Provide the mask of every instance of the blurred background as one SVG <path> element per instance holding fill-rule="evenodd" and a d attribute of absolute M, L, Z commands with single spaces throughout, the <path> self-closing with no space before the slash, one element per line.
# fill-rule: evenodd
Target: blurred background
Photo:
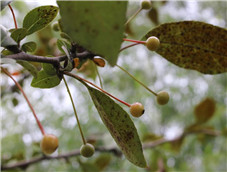
<path fill-rule="evenodd" d="M 156 103 L 154 96 L 117 67 L 112 68 L 108 64 L 103 68 L 98 68 L 103 81 L 104 89 L 122 100 L 131 103 L 138 101 L 144 104 L 146 111 L 140 119 L 132 118 L 143 143 L 149 142 L 161 137 L 168 139 L 174 139 L 181 135 L 186 128 L 195 122 L 193 111 L 195 106 L 207 97 L 214 99 L 216 103 L 215 115 L 205 125 L 220 132 L 226 131 L 226 105 L 227 101 L 226 94 L 226 74 L 210 75 L 205 75 L 196 71 L 183 69 L 169 62 L 157 54 L 149 51 L 141 45 L 123 51 L 119 56 L 118 64 L 123 67 L 150 88 L 157 92 L 164 90 L 169 92 L 170 100 L 167 105 L 161 106 Z M 96 153 L 92 158 L 88 159 L 79 156 L 68 159 L 45 161 L 29 166 L 24 171 L 87 171 L 83 166 L 97 165 L 101 171 L 157 171 L 162 163 L 166 171 L 227 171 L 226 136 L 208 136 L 204 134 L 193 134 L 188 136 L 181 142 L 164 144 L 144 151 L 150 169 L 146 170 L 136 167 L 126 160 L 123 156 L 119 157 L 109 153 Z M 34 118 L 24 98 L 7 76 L 1 74 L 1 164 L 14 163 L 21 160 L 26 160 L 42 155 L 39 144 L 42 137 Z M 68 94 L 63 83 L 53 89 L 38 89 L 30 86 L 32 77 L 24 70 L 20 75 L 14 77 L 21 82 L 24 90 L 32 104 L 46 132 L 54 134 L 59 137 L 59 147 L 55 155 L 79 149 L 82 143 L 79 131 Z M 131 39 L 140 39 L 150 30 L 161 23 L 189 20 L 201 21 L 221 27 L 226 28 L 227 24 L 227 2 L 223 1 L 153 1 L 153 8 L 149 11 L 143 10 L 130 24 L 127 30 Z M 66 78 L 72 93 L 84 134 L 95 146 L 116 147 L 116 144 L 103 124 L 93 104 L 85 87 L 74 79 Z M 60 55 L 56 47 L 56 39 L 60 38 L 59 33 L 53 31 L 50 26 L 29 37 L 25 41 L 31 40 L 39 44 L 35 54 L 40 55 Z M 11 5 L 14 10 L 19 27 L 21 27 L 24 16 L 33 8 L 43 5 L 56 5 L 56 1 L 14 1 Z M 1 24 L 8 29 L 14 28 L 14 22 L 10 11 L 7 6 L 1 13 Z M 99 79 L 88 68 L 83 71 L 73 71 L 83 77 L 99 85 Z M 129 1 L 127 14 L 129 18 L 139 7 L 139 1 Z M 11 73 L 22 70 L 22 66 L 18 65 L 6 65 Z M 129 112 L 128 108 L 123 105 L 124 109 Z M 60 19 L 59 15 L 55 20 Z M 100 166 L 101 161 L 105 162 Z"/>

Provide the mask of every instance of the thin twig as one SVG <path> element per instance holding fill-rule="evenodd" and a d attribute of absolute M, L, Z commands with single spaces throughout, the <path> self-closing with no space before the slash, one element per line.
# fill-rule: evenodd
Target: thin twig
<path fill-rule="evenodd" d="M 4 56 L 4 58 L 8 58 L 16 60 L 22 60 L 29 61 L 38 62 L 49 63 L 54 64 L 58 64 L 62 61 L 63 61 L 68 58 L 67 57 L 66 55 L 55 57 L 49 57 L 39 56 L 28 54 L 24 52 L 20 52 L 20 53 Z"/>
<path fill-rule="evenodd" d="M 13 78 L 9 72 L 2 67 L 1 66 L 1 70 L 13 80 L 16 85 L 22 93 L 24 97 L 27 102 L 27 103 L 31 110 L 34 116 L 39 127 L 41 132 L 42 132 L 43 135 L 45 135 L 45 132 L 39 120 L 38 119 L 36 114 L 33 108 L 33 107 L 27 97 L 24 91 L 23 90 L 23 89 L 17 81 Z"/>
<path fill-rule="evenodd" d="M 12 13 L 15 26 L 15 29 L 17 29 L 17 24 L 15 15 L 13 10 L 10 4 L 8 4 L 9 7 Z"/>
<path fill-rule="evenodd" d="M 54 156 L 46 156 L 44 155 L 40 157 L 36 157 L 29 160 L 26 160 L 20 161 L 14 164 L 3 165 L 1 166 L 1 170 L 8 170 L 18 168 L 25 168 L 29 166 L 30 165 L 37 163 L 41 161 L 48 160 L 65 159 L 72 157 L 79 156 L 80 154 L 80 150 L 79 149 L 66 153 L 61 154 Z M 117 148 L 109 148 L 101 147 L 97 147 L 95 148 L 96 152 L 107 152 L 112 153 L 117 156 L 120 156 L 122 154 L 120 150 Z"/>
<path fill-rule="evenodd" d="M 46 63 L 50 63 L 54 65 L 59 65 L 59 63 L 66 60 L 67 58 L 67 56 L 65 55 L 54 57 L 37 56 L 37 55 L 28 54 L 24 52 L 20 52 L 15 54 L 4 56 L 2 54 L 2 58 L 7 58 L 17 60 L 21 60 L 37 62 Z M 89 57 L 94 55 L 86 51 L 85 52 L 79 53 L 78 52 L 76 58 L 84 58 Z"/>

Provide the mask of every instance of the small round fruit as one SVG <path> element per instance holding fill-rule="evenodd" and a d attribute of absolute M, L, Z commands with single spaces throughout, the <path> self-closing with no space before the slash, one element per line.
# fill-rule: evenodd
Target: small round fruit
<path fill-rule="evenodd" d="M 169 100 L 169 94 L 167 92 L 163 91 L 162 91 L 158 93 L 156 99 L 158 103 L 158 104 L 163 105 L 167 104 Z"/>
<path fill-rule="evenodd" d="M 42 139 L 40 145 L 41 149 L 43 153 L 49 155 L 47 154 L 52 154 L 58 147 L 58 138 L 55 136 L 51 134 L 45 134 Z"/>
<path fill-rule="evenodd" d="M 158 48 L 160 44 L 160 42 L 158 38 L 154 36 L 149 37 L 146 41 L 146 46 L 149 50 L 154 51 L 156 51 Z"/>
<path fill-rule="evenodd" d="M 150 9 L 152 5 L 150 0 L 142 0 L 141 3 L 141 8 L 144 9 Z"/>
<path fill-rule="evenodd" d="M 81 146 L 80 150 L 80 154 L 85 157 L 87 157 L 87 158 L 92 156 L 94 154 L 95 150 L 94 146 L 92 144 L 86 143 L 86 144 Z"/>
<path fill-rule="evenodd" d="M 141 103 L 137 102 L 135 103 L 133 103 L 130 108 L 130 111 L 131 115 L 135 117 L 139 117 L 144 114 L 145 110 L 144 111 L 144 107 Z"/>

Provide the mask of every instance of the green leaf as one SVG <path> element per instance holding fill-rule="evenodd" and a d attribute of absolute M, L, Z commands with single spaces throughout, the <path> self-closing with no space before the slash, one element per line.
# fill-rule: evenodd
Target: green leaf
<path fill-rule="evenodd" d="M 12 52 L 6 49 L 3 49 L 1 52 L 1 56 L 5 56 L 13 54 Z"/>
<path fill-rule="evenodd" d="M 65 48 L 70 49 L 71 46 L 70 45 L 67 41 L 60 39 L 58 39 L 57 42 L 57 46 L 59 50 L 63 53 L 65 53 L 65 52 L 62 48 L 62 46 L 67 47 Z"/>
<path fill-rule="evenodd" d="M 26 52 L 34 52 L 36 50 L 37 46 L 35 42 L 31 41 L 31 42 L 24 43 L 22 46 L 22 50 Z"/>
<path fill-rule="evenodd" d="M 32 77 L 37 77 L 38 71 L 36 67 L 30 63 L 31 62 L 20 60 L 15 61 L 22 66 L 27 70 L 34 76 Z"/>
<path fill-rule="evenodd" d="M 59 85 L 60 81 L 61 83 L 61 78 L 58 77 L 60 76 L 54 75 L 49 75 L 43 70 L 39 72 L 38 73 L 37 77 L 34 77 L 31 84 L 32 87 L 45 88 L 51 88 L 56 86 Z"/>
<path fill-rule="evenodd" d="M 88 90 L 96 107 L 103 122 L 118 145 L 127 159 L 134 164 L 140 167 L 146 168 L 146 162 L 143 153 L 141 142 L 138 135 L 137 130 L 134 125 L 134 124 L 128 114 L 124 110 L 122 107 L 117 104 L 109 97 L 103 93 L 87 85 L 86 86 Z"/>
<path fill-rule="evenodd" d="M 23 28 L 26 28 L 28 30 L 27 35 L 29 35 L 47 26 L 56 16 L 58 12 L 58 7 L 49 5 L 51 6 L 44 6 L 38 7 L 30 11 L 25 17 L 23 21 Z"/>
<path fill-rule="evenodd" d="M 10 37 L 10 33 L 8 32 L 4 26 L 0 25 L 1 33 L 1 47 L 6 47 L 7 48 L 9 46 L 17 46 L 17 43 Z"/>
<path fill-rule="evenodd" d="M 46 63 L 42 63 L 43 70 L 49 75 L 56 75 L 56 71 L 55 67 L 51 64 Z"/>
<path fill-rule="evenodd" d="M 126 20 L 127 1 L 88 1 L 90 2 L 82 1 L 68 1 L 66 2 L 62 1 L 58 1 L 61 17 L 61 26 L 62 30 L 70 36 L 72 40 L 85 48 L 90 51 L 101 56 L 105 57 L 108 62 L 113 66 L 115 65 L 117 60 L 119 51 L 123 38 L 124 28 L 124 24 Z"/>
<path fill-rule="evenodd" d="M 227 31 L 226 29 L 211 25 L 206 23 L 195 21 L 185 21 L 181 22 L 168 23 L 163 24 L 153 29 L 145 35 L 144 39 L 149 37 L 154 36 L 158 37 L 161 43 L 160 47 L 158 48 L 156 52 L 171 62 L 178 66 L 182 67 L 186 69 L 193 69 L 205 74 L 215 74 L 222 73 L 227 71 L 227 53 L 226 49 L 227 45 Z"/>
<path fill-rule="evenodd" d="M 14 32 L 11 33 L 11 37 L 18 43 L 23 39 L 26 37 L 27 33 L 27 29 L 23 28 L 19 28 L 12 31 Z"/>
<path fill-rule="evenodd" d="M 214 100 L 210 98 L 206 98 L 195 107 L 194 112 L 197 122 L 198 123 L 204 123 L 208 121 L 214 114 L 216 107 L 215 102 Z"/>

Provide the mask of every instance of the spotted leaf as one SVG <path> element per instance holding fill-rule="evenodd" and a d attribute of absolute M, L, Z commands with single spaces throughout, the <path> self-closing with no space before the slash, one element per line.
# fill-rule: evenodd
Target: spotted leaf
<path fill-rule="evenodd" d="M 101 56 L 105 57 L 108 62 L 113 66 L 115 65 L 117 60 L 119 51 L 123 38 L 124 28 L 124 24 L 126 20 L 127 1 L 66 1 L 57 1 L 60 9 L 61 20 L 60 24 L 63 31 L 69 35 L 73 41 L 74 41 L 88 50 L 92 52 Z"/>
<path fill-rule="evenodd" d="M 92 88 L 87 85 L 86 85 L 88 89 L 94 103 L 96 107 L 103 122 L 118 145 L 127 159 L 134 164 L 140 167 L 146 168 L 146 162 L 143 153 L 141 142 L 134 124 L 131 119 L 127 113 L 122 107 L 117 104 L 109 97 L 96 89 Z"/>
<path fill-rule="evenodd" d="M 40 6 L 42 7 L 38 7 L 30 11 L 25 17 L 23 21 L 23 28 L 26 28 L 27 30 L 27 35 L 29 35 L 41 29 L 42 29 L 48 25 L 56 16 L 58 12 L 58 7 L 52 6 Z"/>
<path fill-rule="evenodd" d="M 215 74 L 227 72 L 227 31 L 226 29 L 202 22 L 194 21 L 184 21 L 180 22 L 169 23 L 163 24 L 153 29 L 145 35 L 144 39 L 145 39 L 151 36 L 155 36 L 159 38 L 161 44 L 159 48 L 156 52 L 168 60 L 178 66 L 182 67 L 186 69 L 193 69 L 205 74 Z"/>

